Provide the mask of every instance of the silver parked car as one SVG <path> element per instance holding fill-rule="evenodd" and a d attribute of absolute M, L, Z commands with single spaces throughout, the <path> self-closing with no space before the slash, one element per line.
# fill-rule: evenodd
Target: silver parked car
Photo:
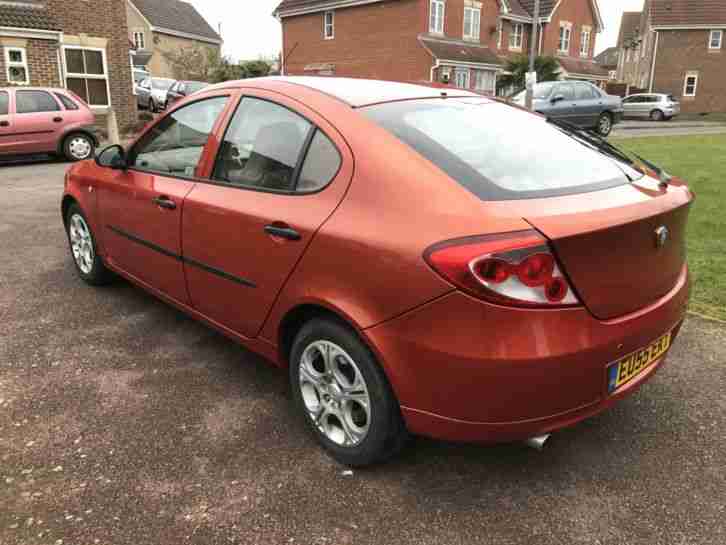
<path fill-rule="evenodd" d="M 137 101 L 139 108 L 147 109 L 154 113 L 158 112 L 163 108 L 167 101 L 167 92 L 176 81 L 172 79 L 151 77 L 145 79 L 136 87 Z"/>
<path fill-rule="evenodd" d="M 609 135 L 613 126 L 621 121 L 623 110 L 620 97 L 609 95 L 591 83 L 580 81 L 555 81 L 538 83 L 534 88 L 534 107 L 535 111 L 555 120 L 564 121 L 584 129 L 592 130 L 604 137 Z M 525 90 L 512 97 L 512 102 L 520 106 L 525 106 Z"/>
<path fill-rule="evenodd" d="M 668 120 L 680 114 L 680 105 L 679 101 L 669 94 L 648 93 L 630 95 L 623 99 L 624 117 L 643 118 L 648 118 L 654 121 L 659 121 Z"/>

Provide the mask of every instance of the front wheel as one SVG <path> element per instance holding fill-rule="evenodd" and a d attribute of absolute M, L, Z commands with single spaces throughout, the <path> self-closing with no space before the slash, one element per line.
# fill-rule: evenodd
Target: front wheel
<path fill-rule="evenodd" d="M 354 333 L 346 327 L 332 320 L 314 319 L 303 326 L 297 335 L 292 347 L 289 370 L 291 387 L 296 408 L 303 415 L 308 427 L 322 446 L 339 462 L 354 467 L 364 466 L 383 461 L 398 452 L 405 443 L 407 435 L 398 404 L 385 375 L 368 349 Z"/>
<path fill-rule="evenodd" d="M 76 204 L 72 204 L 69 208 L 66 217 L 66 228 L 71 252 L 78 274 L 86 283 L 97 286 L 106 284 L 112 280 L 112 274 L 105 266 L 97 251 L 97 246 L 88 222 L 80 207 Z"/>
<path fill-rule="evenodd" d="M 651 120 L 654 121 L 658 122 L 662 121 L 666 118 L 665 117 L 664 113 L 660 110 L 653 110 L 650 115 Z"/>
<path fill-rule="evenodd" d="M 611 133 L 613 124 L 611 115 L 608 113 L 604 113 L 600 115 L 596 129 L 598 134 L 603 137 L 607 137 Z"/>

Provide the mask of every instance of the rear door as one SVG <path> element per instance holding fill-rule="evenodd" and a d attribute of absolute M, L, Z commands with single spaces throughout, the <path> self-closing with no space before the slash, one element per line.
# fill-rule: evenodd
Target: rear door
<path fill-rule="evenodd" d="M 181 226 L 185 198 L 194 187 L 203 161 L 205 148 L 230 99 L 230 92 L 220 92 L 204 97 L 164 117 L 144 134 L 128 153 L 128 169 L 124 171 L 112 171 L 116 174 L 99 187 L 99 200 L 104 228 L 104 243 L 111 263 L 137 279 L 182 303 L 189 304 L 182 262 Z"/>
<path fill-rule="evenodd" d="M 575 106 L 576 116 L 572 119 L 575 119 L 576 124 L 582 127 L 592 127 L 596 126 L 598 118 L 603 108 L 603 100 L 599 93 L 590 84 L 583 82 L 574 83 L 575 90 L 576 108 Z"/>
<path fill-rule="evenodd" d="M 54 152 L 57 148 L 57 144 L 63 125 L 64 117 L 61 105 L 51 93 L 43 90 L 25 90 L 17 89 L 15 93 L 15 114 L 13 118 L 14 131 L 16 144 L 16 153 L 37 153 Z"/>
<path fill-rule="evenodd" d="M 248 337 L 256 337 L 278 294 L 317 231 L 341 201 L 352 176 L 353 158 L 345 142 L 332 125 L 308 107 L 292 99 L 276 93 L 256 91 L 241 99 L 220 144 L 214 167 L 210 166 L 209 183 L 197 183 L 186 199 L 182 232 L 186 277 L 193 306 L 212 320 Z"/>
<path fill-rule="evenodd" d="M 10 112 L 11 103 L 10 105 L 11 97 L 10 92 L 6 90 L 0 90 L 0 155 L 15 153 L 15 140 L 13 136 L 13 117 Z"/>

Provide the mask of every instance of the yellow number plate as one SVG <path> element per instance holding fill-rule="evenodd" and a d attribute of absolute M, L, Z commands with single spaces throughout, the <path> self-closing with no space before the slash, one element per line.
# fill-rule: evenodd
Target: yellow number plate
<path fill-rule="evenodd" d="M 671 331 L 650 345 L 631 354 L 608 366 L 608 392 L 612 393 L 637 376 L 665 354 L 670 347 L 671 339 Z"/>

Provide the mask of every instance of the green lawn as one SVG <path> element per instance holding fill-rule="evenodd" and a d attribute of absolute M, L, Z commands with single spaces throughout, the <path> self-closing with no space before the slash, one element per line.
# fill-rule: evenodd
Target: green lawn
<path fill-rule="evenodd" d="M 720 135 L 673 137 L 654 137 L 634 139 L 612 140 L 615 144 L 626 150 L 631 150 L 663 167 L 670 173 L 686 180 L 696 195 L 696 201 L 692 209 L 689 222 L 688 239 L 689 261 L 694 280 L 691 309 L 699 313 L 726 321 L 726 134 Z"/>

